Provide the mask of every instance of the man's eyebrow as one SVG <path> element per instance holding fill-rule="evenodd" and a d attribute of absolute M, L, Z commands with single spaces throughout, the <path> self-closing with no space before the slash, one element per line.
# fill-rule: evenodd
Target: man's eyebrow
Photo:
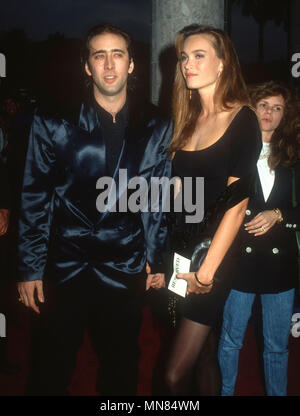
<path fill-rule="evenodd" d="M 108 50 L 104 50 L 100 49 L 93 52 L 92 51 L 92 56 L 97 54 L 100 53 L 115 52 L 120 52 L 124 54 L 125 54 L 125 51 L 124 50 L 115 48 L 115 49 Z"/>

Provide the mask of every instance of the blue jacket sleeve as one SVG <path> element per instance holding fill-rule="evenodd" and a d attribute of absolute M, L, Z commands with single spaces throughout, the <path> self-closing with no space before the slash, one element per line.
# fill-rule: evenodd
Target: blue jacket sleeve
<path fill-rule="evenodd" d="M 54 180 L 53 167 L 55 159 L 53 142 L 53 138 L 57 127 L 52 120 L 46 120 L 38 114 L 35 114 L 31 128 L 23 181 L 18 236 L 18 261 L 19 281 L 25 281 L 42 280 L 47 260 L 50 231 L 51 217 L 51 204 L 54 193 Z"/>
<path fill-rule="evenodd" d="M 171 139 L 173 126 L 171 122 L 164 122 L 158 124 L 154 130 L 153 134 L 147 145 L 142 165 L 147 177 L 150 191 L 148 201 L 148 212 L 141 212 L 144 229 L 147 255 L 147 260 L 153 273 L 158 272 L 163 272 L 163 256 L 167 233 L 167 227 L 165 219 L 165 214 L 162 209 L 162 187 L 160 187 L 158 196 L 160 204 L 155 207 L 151 203 L 151 180 L 154 178 L 171 178 L 171 161 L 168 152 L 168 147 Z"/>

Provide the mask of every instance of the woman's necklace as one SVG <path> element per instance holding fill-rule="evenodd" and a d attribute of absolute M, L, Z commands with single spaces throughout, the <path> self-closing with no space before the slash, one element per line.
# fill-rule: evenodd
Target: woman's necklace
<path fill-rule="evenodd" d="M 262 149 L 259 157 L 259 160 L 263 160 L 268 158 L 270 154 L 270 144 L 268 143 L 263 143 Z"/>

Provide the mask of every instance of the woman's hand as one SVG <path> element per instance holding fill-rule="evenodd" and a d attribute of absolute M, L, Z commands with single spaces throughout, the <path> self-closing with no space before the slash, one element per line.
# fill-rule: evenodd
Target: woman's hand
<path fill-rule="evenodd" d="M 254 234 L 254 236 L 258 236 L 266 234 L 274 225 L 277 221 L 278 217 L 274 210 L 267 210 L 261 212 L 254 217 L 250 222 L 244 224 L 245 228 L 245 230 L 249 232 L 250 234 Z"/>
<path fill-rule="evenodd" d="M 148 263 L 146 263 L 146 271 L 147 275 L 146 284 L 146 291 L 150 289 L 150 287 L 157 290 L 158 289 L 165 287 L 165 275 L 162 273 L 151 274 L 151 269 Z"/>
<path fill-rule="evenodd" d="M 197 282 L 194 272 L 184 273 L 179 273 L 175 276 L 179 279 L 183 279 L 187 281 L 187 294 L 193 293 L 198 294 L 205 294 L 210 292 L 212 288 L 213 284 L 213 281 L 211 277 L 207 277 L 201 276 L 201 269 L 197 271 L 197 276 L 199 281 L 204 284 L 205 285 L 203 285 Z M 206 285 L 210 285 L 208 286 L 203 286 Z"/>

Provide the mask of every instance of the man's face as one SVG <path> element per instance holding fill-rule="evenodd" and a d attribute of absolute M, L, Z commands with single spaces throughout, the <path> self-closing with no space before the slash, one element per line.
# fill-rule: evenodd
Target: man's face
<path fill-rule="evenodd" d="M 105 33 L 93 37 L 90 41 L 90 52 L 88 60 L 85 65 L 85 69 L 87 74 L 92 77 L 95 95 L 110 96 L 116 96 L 126 92 L 128 74 L 132 73 L 134 66 L 133 60 L 129 61 L 129 56 L 125 39 L 120 35 L 109 33 Z"/>

